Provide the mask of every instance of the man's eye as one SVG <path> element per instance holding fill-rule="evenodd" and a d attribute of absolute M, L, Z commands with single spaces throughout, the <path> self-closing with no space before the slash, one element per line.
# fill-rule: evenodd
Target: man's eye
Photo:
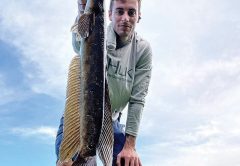
<path fill-rule="evenodd" d="M 128 14 L 130 17 L 134 17 L 136 14 L 136 10 L 132 9 L 131 8 L 128 12 Z"/>
<path fill-rule="evenodd" d="M 117 9 L 116 12 L 116 14 L 120 16 L 124 14 L 124 10 L 120 9 Z"/>

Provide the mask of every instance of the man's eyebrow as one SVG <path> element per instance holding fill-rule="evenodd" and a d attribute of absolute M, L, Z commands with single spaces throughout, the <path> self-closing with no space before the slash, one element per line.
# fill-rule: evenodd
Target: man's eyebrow
<path fill-rule="evenodd" d="M 118 7 L 119 8 L 115 8 L 115 10 L 124 10 L 124 8 Z M 134 8 L 130 8 L 127 10 L 135 10 L 136 12 L 136 9 Z"/>
<path fill-rule="evenodd" d="M 115 10 L 123 10 L 123 8 L 117 7 L 119 8 L 115 8 Z"/>

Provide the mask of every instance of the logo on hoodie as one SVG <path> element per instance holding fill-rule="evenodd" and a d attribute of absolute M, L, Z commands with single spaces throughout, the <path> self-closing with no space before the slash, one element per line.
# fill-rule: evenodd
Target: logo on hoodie
<path fill-rule="evenodd" d="M 129 82 L 132 82 L 133 76 L 133 69 L 128 69 L 126 65 L 127 65 L 126 63 L 125 65 L 120 63 L 120 61 L 116 60 L 111 59 L 113 58 L 108 57 L 107 70 L 108 76 L 121 80 L 125 80 Z"/>

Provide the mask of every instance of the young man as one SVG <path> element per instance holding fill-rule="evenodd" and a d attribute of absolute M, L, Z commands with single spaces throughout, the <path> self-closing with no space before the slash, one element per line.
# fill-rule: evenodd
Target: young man
<path fill-rule="evenodd" d="M 108 81 L 110 98 L 111 102 L 114 133 L 114 144 L 113 165 L 121 166 L 121 161 L 123 158 L 126 166 L 140 166 L 142 165 L 138 155 L 135 149 L 136 141 L 142 113 L 151 75 L 152 57 L 151 49 L 149 43 L 138 36 L 135 31 L 136 24 L 139 22 L 141 13 L 140 14 L 141 0 L 111 0 L 109 14 L 109 18 L 111 22 L 108 27 L 107 34 L 107 77 Z M 119 114 L 128 103 L 128 112 L 125 133 L 123 130 L 123 126 L 119 122 Z M 73 32 L 73 47 L 76 53 L 79 53 L 80 45 L 78 38 L 77 32 Z M 62 118 L 58 133 L 58 136 L 56 140 L 56 152 L 58 156 L 58 150 L 61 142 L 61 138 L 63 118 Z M 70 165 L 72 163 L 64 163 L 58 166 Z M 84 8 L 84 5 L 80 5 L 79 9 Z M 79 0 L 80 4 L 85 0 Z"/>

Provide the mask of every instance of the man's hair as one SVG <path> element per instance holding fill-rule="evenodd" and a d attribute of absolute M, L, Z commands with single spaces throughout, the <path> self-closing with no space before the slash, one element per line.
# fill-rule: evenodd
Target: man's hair
<path fill-rule="evenodd" d="M 111 0 L 110 2 L 110 6 L 109 10 L 111 11 L 113 6 L 113 2 L 116 1 L 123 1 L 123 2 L 127 0 Z M 137 0 L 138 2 L 138 9 L 140 13 L 141 4 L 141 0 Z"/>

